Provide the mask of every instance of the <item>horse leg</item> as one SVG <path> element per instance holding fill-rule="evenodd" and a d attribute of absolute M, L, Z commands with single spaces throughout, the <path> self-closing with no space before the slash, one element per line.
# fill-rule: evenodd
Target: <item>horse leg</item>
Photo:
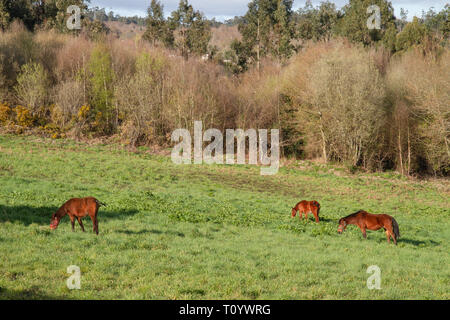
<path fill-rule="evenodd" d="M 82 221 L 80 217 L 77 218 L 79 219 L 77 219 L 80 226 L 83 232 L 85 232 L 85 231 Z"/>
<path fill-rule="evenodd" d="M 305 219 L 308 220 L 308 212 L 306 209 L 305 214 Z"/>
<path fill-rule="evenodd" d="M 70 216 L 71 223 L 72 227 L 72 231 L 74 232 L 75 223 L 75 219 L 74 216 Z"/>
<path fill-rule="evenodd" d="M 313 212 L 316 222 L 317 223 L 319 223 L 319 219 L 318 214 L 317 212 Z"/>
<path fill-rule="evenodd" d="M 395 245 L 397 245 L 397 240 L 394 232 L 392 232 L 394 231 L 390 232 L 390 234 L 393 239 Z"/>
<path fill-rule="evenodd" d="M 364 239 L 367 239 L 366 229 L 363 227 L 359 226 L 362 232 Z"/>
<path fill-rule="evenodd" d="M 98 223 L 96 217 L 94 215 L 90 215 L 91 221 L 92 219 L 93 227 L 93 232 L 97 232 L 98 235 Z"/>
<path fill-rule="evenodd" d="M 393 240 L 395 245 L 397 245 L 397 240 L 394 232 L 393 229 L 392 222 L 389 226 L 389 224 L 384 226 L 384 230 L 386 230 L 386 234 L 388 238 L 388 243 L 390 243 L 390 238 L 391 236 Z"/>
<path fill-rule="evenodd" d="M 96 235 L 100 234 L 99 233 L 98 226 L 98 220 L 96 216 L 95 218 L 95 227 Z"/>
<path fill-rule="evenodd" d="M 98 220 L 97 216 L 99 208 L 97 205 L 94 216 L 95 223 L 94 226 L 94 230 L 96 233 L 97 236 L 99 234 L 98 225 Z"/>

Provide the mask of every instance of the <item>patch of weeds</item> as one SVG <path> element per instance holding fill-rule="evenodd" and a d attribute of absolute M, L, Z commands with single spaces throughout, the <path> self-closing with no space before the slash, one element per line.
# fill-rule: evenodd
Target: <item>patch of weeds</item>
<path fill-rule="evenodd" d="M 206 295 L 206 291 L 202 289 L 188 288 L 187 289 L 183 289 L 178 292 L 181 294 L 183 294 L 197 296 L 202 296 Z"/>

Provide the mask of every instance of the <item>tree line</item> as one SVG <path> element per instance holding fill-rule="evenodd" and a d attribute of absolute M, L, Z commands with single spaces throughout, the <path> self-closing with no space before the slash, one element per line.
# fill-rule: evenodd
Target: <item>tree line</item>
<path fill-rule="evenodd" d="M 213 23 L 185 0 L 180 1 L 178 9 L 166 16 L 160 1 L 150 1 L 145 33 L 142 40 L 123 40 L 107 34 L 102 21 L 88 18 L 92 11 L 84 10 L 83 31 L 71 31 L 63 27 L 68 1 L 16 1 L 0 0 L 0 113 L 0 128 L 2 132 L 20 133 L 33 132 L 52 137 L 96 138 L 103 137 L 134 147 L 141 145 L 169 146 L 171 132 L 179 127 L 192 129 L 193 121 L 201 120 L 205 126 L 224 130 L 228 128 L 279 128 L 282 156 L 342 163 L 354 169 L 377 170 L 396 170 L 406 175 L 421 174 L 449 175 L 450 169 L 450 137 L 449 92 L 448 5 L 440 13 L 430 9 L 408 23 L 404 9 L 400 18 L 395 18 L 390 2 L 382 0 L 373 1 L 381 8 L 381 30 L 369 30 L 366 25 L 368 1 L 351 1 L 339 11 L 330 1 L 313 8 L 310 2 L 295 12 L 291 0 L 251 0 L 246 15 L 224 22 L 239 29 L 241 37 L 231 42 L 229 47 L 218 52 L 211 44 Z M 204 62 L 198 57 L 207 53 L 211 61 Z"/>
<path fill-rule="evenodd" d="M 242 36 L 242 40 L 234 39 L 227 51 L 222 54 L 222 60 L 227 60 L 229 69 L 235 73 L 245 72 L 251 64 L 255 64 L 259 70 L 262 58 L 269 56 L 284 62 L 301 49 L 306 41 L 328 41 L 334 37 L 344 37 L 355 43 L 360 43 L 366 46 L 382 46 L 392 53 L 403 52 L 416 45 L 446 46 L 450 32 L 449 20 L 450 8 L 448 4 L 438 13 L 432 7 L 419 18 L 415 17 L 412 22 L 407 22 L 407 10 L 401 9 L 399 18 L 395 17 L 391 2 L 384 0 L 351 0 L 340 11 L 333 2 L 323 1 L 318 7 L 313 7 L 311 1 L 307 0 L 305 6 L 294 12 L 293 7 L 293 0 L 252 0 L 248 5 L 248 10 L 246 15 L 225 21 L 225 25 L 237 25 Z M 194 54 L 217 54 L 217 49 L 208 45 L 211 38 L 210 26 L 218 23 L 208 21 L 201 12 L 197 11 L 185 0 L 180 0 L 179 7 L 167 20 L 164 15 L 164 8 L 160 1 L 152 0 L 148 9 L 147 26 L 145 38 L 154 44 L 158 44 L 171 48 L 179 48 L 183 56 Z M 376 5 L 380 8 L 381 28 L 372 30 L 367 27 L 367 8 L 372 5 Z M 175 44 L 174 32 L 178 33 L 181 39 Z"/>
<path fill-rule="evenodd" d="M 225 25 L 237 25 L 242 36 L 241 40 L 234 40 L 227 51 L 222 53 L 222 60 L 231 60 L 229 67 L 235 73 L 246 71 L 251 64 L 260 65 L 262 59 L 267 56 L 284 61 L 300 50 L 305 41 L 328 41 L 333 37 L 344 37 L 355 43 L 361 43 L 367 46 L 383 46 L 393 53 L 408 50 L 411 46 L 427 43 L 427 45 L 445 45 L 450 33 L 449 13 L 450 8 L 448 4 L 438 13 L 432 7 L 426 12 L 422 12 L 422 18 L 416 18 L 411 22 L 406 21 L 407 11 L 401 8 L 400 17 L 395 17 L 391 2 L 386 0 L 351 0 L 340 11 L 333 2 L 325 1 L 315 7 L 307 0 L 305 6 L 297 10 L 293 10 L 293 0 L 251 0 L 248 5 L 248 10 L 244 16 L 226 20 Z M 69 5 L 78 5 L 83 11 L 83 22 L 97 33 L 108 32 L 107 27 L 99 25 L 89 26 L 91 22 L 121 21 L 125 23 L 134 23 L 147 26 L 144 38 L 154 45 L 161 45 L 168 48 L 177 48 L 185 58 L 190 54 L 203 55 L 209 53 L 211 58 L 218 53 L 216 48 L 209 45 L 211 38 L 211 27 L 221 25 L 217 21 L 208 19 L 185 0 L 180 0 L 178 8 L 165 18 L 164 7 L 160 0 L 151 0 L 148 10 L 147 18 L 131 17 L 123 17 L 99 8 L 88 8 L 89 0 L 49 0 L 45 1 L 19 0 L 0 0 L 0 29 L 5 30 L 14 19 L 21 20 L 31 31 L 37 27 L 50 29 L 55 28 L 62 32 L 70 32 L 65 26 L 66 10 Z M 370 5 L 376 5 L 380 8 L 381 20 L 381 28 L 371 30 L 365 25 L 368 18 L 366 10 Z"/>

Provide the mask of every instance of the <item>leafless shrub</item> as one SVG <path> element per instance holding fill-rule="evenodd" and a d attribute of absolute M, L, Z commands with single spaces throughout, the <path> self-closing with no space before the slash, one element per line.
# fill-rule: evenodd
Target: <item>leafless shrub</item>
<path fill-rule="evenodd" d="M 52 120 L 62 128 L 67 127 L 71 120 L 78 121 L 77 116 L 80 109 L 85 103 L 83 99 L 83 86 L 81 82 L 76 80 L 68 80 L 61 83 L 56 87 L 54 100 L 55 106 L 59 111 L 60 116 Z"/>
<path fill-rule="evenodd" d="M 438 58 L 432 55 L 423 56 L 423 52 L 411 51 L 405 54 L 395 61 L 389 71 L 388 83 L 392 95 L 396 97 L 395 110 L 399 113 L 406 114 L 410 122 L 402 121 L 398 133 L 398 149 L 400 162 L 405 149 L 415 158 L 416 163 L 412 164 L 417 171 L 428 169 L 435 174 L 442 173 L 448 173 L 450 169 L 450 111 L 449 107 L 450 97 L 449 87 L 450 81 L 450 55 L 448 49 Z M 419 163 L 426 159 L 427 165 Z M 405 144 L 413 147 L 404 147 L 400 150 Z"/>
<path fill-rule="evenodd" d="M 298 88 L 299 92 L 293 96 L 299 107 L 298 115 L 301 119 L 300 123 L 307 134 L 307 143 L 315 145 L 315 149 L 310 150 L 310 156 L 317 156 L 319 146 L 323 159 L 343 161 L 353 165 L 362 164 L 367 165 L 374 156 L 384 118 L 385 87 L 379 72 L 372 61 L 369 54 L 361 48 L 346 46 L 338 43 L 331 51 L 328 45 L 312 49 L 308 54 L 303 54 L 313 65 L 298 63 L 299 68 L 303 68 L 301 75 L 293 78 L 297 85 L 289 89 Z"/>
<path fill-rule="evenodd" d="M 49 86 L 48 75 L 44 68 L 41 64 L 31 62 L 22 66 L 21 71 L 17 78 L 17 84 L 15 88 L 19 102 L 26 106 L 32 111 L 33 115 L 41 117 L 44 116 L 45 108 L 49 101 Z"/>

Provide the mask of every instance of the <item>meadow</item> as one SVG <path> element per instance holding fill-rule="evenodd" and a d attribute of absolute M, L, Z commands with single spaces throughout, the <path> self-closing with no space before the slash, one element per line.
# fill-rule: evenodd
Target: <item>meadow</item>
<path fill-rule="evenodd" d="M 168 156 L 149 153 L 147 148 L 139 148 L 132 152 L 117 144 L 88 144 L 66 139 L 55 140 L 28 136 L 0 135 L 0 299 L 439 299 L 450 299 L 449 238 L 450 184 L 448 179 L 415 180 L 390 172 L 378 173 L 348 172 L 347 168 L 304 161 L 289 161 L 275 176 L 261 176 L 259 168 L 254 166 L 198 165 L 174 165 Z M 69 198 L 94 196 L 109 206 L 99 211 L 99 237 L 93 233 L 90 219 L 84 219 L 86 234 L 77 226 L 72 233 L 69 219 L 65 217 L 56 231 L 51 231 L 49 227 L 51 214 Z M 383 231 L 368 231 L 368 239 L 364 240 L 359 229 L 350 225 L 342 236 L 337 233 L 338 219 L 360 209 L 393 215 L 399 224 L 401 236 L 398 245 L 388 244 Z M 307 221 L 290 218 L 291 208 L 302 199 L 317 200 L 321 203 L 320 224 L 314 223 L 312 214 Z M 377 265 L 381 270 L 381 290 L 369 290 L 366 285 L 367 267 Z M 69 290 L 66 285 L 70 264 L 81 267 L 81 290 Z"/>

